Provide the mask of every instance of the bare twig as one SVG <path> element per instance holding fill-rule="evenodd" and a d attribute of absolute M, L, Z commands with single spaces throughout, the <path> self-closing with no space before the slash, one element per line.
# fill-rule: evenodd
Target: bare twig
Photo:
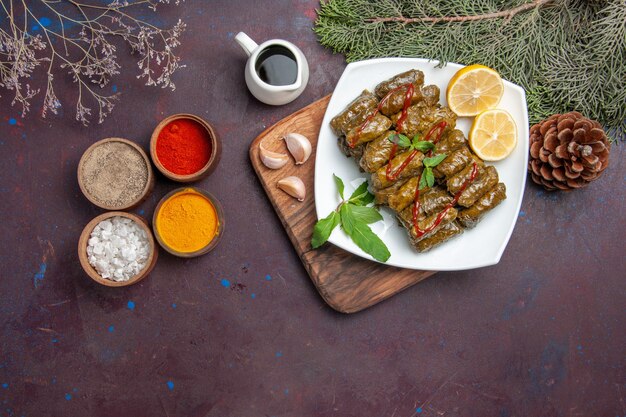
<path fill-rule="evenodd" d="M 96 103 L 99 123 L 112 111 L 117 94 L 102 94 L 95 91 L 94 84 L 101 88 L 105 87 L 120 70 L 116 60 L 116 48 L 109 40 L 110 36 L 121 37 L 134 53 L 138 54 L 139 78 L 144 78 L 146 85 L 176 88 L 170 77 L 180 66 L 180 58 L 174 54 L 174 49 L 180 44 L 179 38 L 185 26 L 180 20 L 170 29 L 162 29 L 133 16 L 130 7 L 145 5 L 154 10 L 158 3 L 177 3 L 181 0 L 148 0 L 126 1 L 113 0 L 108 6 L 91 5 L 74 0 L 0 0 L 0 17 L 7 16 L 0 20 L 0 86 L 14 93 L 13 104 L 19 103 L 22 107 L 22 117 L 28 112 L 31 100 L 39 91 L 22 82 L 30 79 L 41 62 L 48 62 L 46 85 L 41 111 L 43 118 L 49 112 L 56 113 L 61 104 L 54 91 L 54 71 L 59 68 L 68 71 L 78 88 L 76 104 L 76 119 L 87 125 L 92 114 L 88 102 Z M 44 6 L 48 15 L 58 22 L 58 27 L 47 24 L 38 14 L 34 5 L 37 1 Z M 28 32 L 29 22 L 37 24 L 38 35 Z M 58 39 L 63 45 L 63 54 L 57 50 L 59 44 Z M 18 24 L 18 18 L 23 20 L 23 24 Z"/>

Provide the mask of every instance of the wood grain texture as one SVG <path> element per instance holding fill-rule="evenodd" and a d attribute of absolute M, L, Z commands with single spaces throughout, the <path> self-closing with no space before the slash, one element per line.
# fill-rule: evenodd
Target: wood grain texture
<path fill-rule="evenodd" d="M 252 142 L 249 152 L 252 164 L 271 202 L 318 292 L 331 307 L 340 312 L 353 313 L 364 309 L 386 299 L 433 274 L 433 271 L 416 271 L 387 266 L 358 257 L 331 244 L 325 244 L 320 248 L 313 250 L 310 244 L 313 227 L 317 219 L 314 200 L 314 176 L 315 158 L 318 136 L 323 118 L 330 99 L 329 95 L 296 112 L 267 129 Z M 272 151 L 288 153 L 282 137 L 289 132 L 295 132 L 305 135 L 310 139 L 313 149 L 311 157 L 305 164 L 297 166 L 291 161 L 280 170 L 271 170 L 263 165 L 259 156 L 259 146 L 261 142 L 264 148 Z M 292 175 L 300 177 L 306 186 L 307 194 L 304 202 L 299 202 L 276 187 L 277 180 Z"/>

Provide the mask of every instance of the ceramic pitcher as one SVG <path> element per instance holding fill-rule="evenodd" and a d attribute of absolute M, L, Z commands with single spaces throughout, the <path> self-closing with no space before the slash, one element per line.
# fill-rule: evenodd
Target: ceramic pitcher
<path fill-rule="evenodd" d="M 306 58 L 300 49 L 290 42 L 280 39 L 274 39 L 266 41 L 259 45 L 244 33 L 240 32 L 236 35 L 235 40 L 242 47 L 249 57 L 245 69 L 245 81 L 250 91 L 258 100 L 271 105 L 281 105 L 286 104 L 296 99 L 306 87 L 309 76 L 309 70 Z M 266 69 L 267 65 L 273 65 L 276 70 L 283 74 L 287 73 L 288 84 L 268 78 Z M 282 61 L 278 59 L 272 64 L 267 58 L 273 55 L 281 55 Z M 293 77 L 290 76 L 293 71 Z"/>

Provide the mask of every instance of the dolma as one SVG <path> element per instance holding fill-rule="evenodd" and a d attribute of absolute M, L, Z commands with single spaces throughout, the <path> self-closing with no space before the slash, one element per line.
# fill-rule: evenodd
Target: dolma
<path fill-rule="evenodd" d="M 417 134 L 424 135 L 436 124 L 442 121 L 446 121 L 446 128 L 453 129 L 456 125 L 457 116 L 452 111 L 446 107 L 434 106 L 426 106 L 412 105 L 407 110 L 407 116 L 401 126 L 402 133 L 411 138 Z M 402 113 L 401 112 L 394 114 L 391 118 L 395 127 Z"/>
<path fill-rule="evenodd" d="M 472 160 L 467 166 L 460 171 L 449 178 L 446 183 L 447 189 L 450 194 L 455 195 L 462 189 L 464 184 L 470 180 L 473 169 L 473 165 Z M 477 179 L 484 171 L 483 166 L 477 165 Z"/>
<path fill-rule="evenodd" d="M 375 110 L 378 105 L 378 100 L 376 96 L 367 90 L 364 90 L 359 96 L 348 105 L 346 109 L 333 118 L 330 123 L 333 133 L 338 136 L 346 135 L 351 129 L 362 124 L 371 112 Z"/>
<path fill-rule="evenodd" d="M 418 225 L 421 230 L 426 230 L 431 226 L 446 207 L 447 203 L 428 213 L 425 213 L 421 205 L 418 215 Z M 402 226 L 409 230 L 413 230 L 413 212 L 414 204 L 412 204 L 396 214 L 398 220 Z M 439 224 L 431 231 L 415 239 L 418 241 L 433 234 L 442 227 L 442 226 L 455 220 L 458 214 L 458 210 L 455 208 L 450 208 L 444 215 L 440 224 Z M 445 194 L 445 190 L 442 190 Z"/>
<path fill-rule="evenodd" d="M 411 244 L 416 248 L 418 252 L 425 252 L 437 246 L 455 236 L 463 233 L 462 227 L 455 221 L 443 226 L 439 231 L 432 235 L 424 239 L 417 241 L 410 239 Z"/>
<path fill-rule="evenodd" d="M 397 132 L 391 130 L 380 136 L 372 141 L 367 143 L 363 152 L 363 154 L 359 161 L 359 165 L 364 171 L 372 173 L 381 167 L 387 164 L 391 155 L 393 143 L 388 139 Z"/>
<path fill-rule="evenodd" d="M 444 189 L 440 187 L 436 186 L 428 190 L 421 195 L 419 200 L 420 202 L 422 212 L 423 211 L 427 214 L 435 214 L 441 212 L 447 205 L 453 201 L 453 197 Z"/>
<path fill-rule="evenodd" d="M 375 89 L 375 92 L 378 98 L 383 98 L 388 92 L 405 84 L 411 83 L 417 86 L 423 85 L 424 80 L 424 76 L 423 72 L 418 70 L 413 69 L 402 73 L 401 73 L 389 79 L 378 84 Z"/>
<path fill-rule="evenodd" d="M 464 136 L 463 132 L 457 129 L 450 129 L 445 131 L 441 139 L 436 143 L 434 153 L 439 154 L 444 153 L 448 154 L 462 146 L 467 144 L 467 141 Z"/>
<path fill-rule="evenodd" d="M 424 216 L 438 214 L 445 209 L 448 204 L 452 202 L 453 198 L 441 187 L 436 186 L 420 194 L 419 200 L 420 202 L 419 212 L 420 216 Z M 398 213 L 398 218 L 407 224 L 411 223 L 414 204 L 411 202 L 409 206 L 408 206 Z"/>
<path fill-rule="evenodd" d="M 447 209 L 438 224 L 436 223 L 441 213 L 435 213 L 418 220 L 418 226 L 420 230 L 429 230 L 429 231 L 421 236 L 417 236 L 416 231 L 412 226 L 410 229 L 410 236 L 414 241 L 418 242 L 436 234 L 441 228 L 455 220 L 458 214 L 458 210 L 454 208 Z M 433 227 L 431 231 L 429 229 Z"/>
<path fill-rule="evenodd" d="M 423 87 L 415 85 L 410 100 L 410 105 L 417 105 L 418 107 L 435 106 L 439 99 L 439 92 L 438 87 L 436 90 L 430 86 Z M 401 112 L 404 107 L 407 93 L 407 88 L 402 88 L 390 94 L 380 105 L 381 113 L 390 117 L 396 113 Z"/>
<path fill-rule="evenodd" d="M 415 196 L 416 187 L 418 186 L 419 178 L 417 177 L 412 177 L 398 189 L 398 191 L 388 197 L 388 206 L 397 212 L 400 212 L 408 206 L 414 202 Z"/>
<path fill-rule="evenodd" d="M 345 155 L 349 157 L 353 157 L 358 161 L 362 156 L 366 145 L 363 144 L 352 147 L 348 146 L 345 136 L 338 137 L 338 143 L 340 148 Z"/>
<path fill-rule="evenodd" d="M 392 123 L 390 119 L 378 112 L 374 117 L 370 119 L 366 124 L 360 124 L 350 129 L 346 135 L 346 141 L 354 146 L 371 141 L 382 135 L 384 133 L 391 127 Z"/>
<path fill-rule="evenodd" d="M 427 188 L 420 190 L 419 200 L 420 204 L 420 212 L 427 214 L 431 214 L 439 212 L 444 209 L 446 205 L 452 202 L 453 198 L 445 189 L 436 186 L 429 189 Z M 388 198 L 388 203 L 389 207 L 398 212 L 402 211 L 407 207 L 413 204 L 415 197 L 415 190 L 418 185 L 418 177 L 412 177 L 395 193 Z"/>
<path fill-rule="evenodd" d="M 382 189 L 374 190 L 375 201 L 374 199 L 375 204 L 380 205 L 382 204 L 387 205 L 389 196 L 393 195 L 407 180 L 402 180 L 397 182 L 389 187 Z"/>
<path fill-rule="evenodd" d="M 496 168 L 492 166 L 487 166 L 479 176 L 474 181 L 473 180 L 461 194 L 458 201 L 458 204 L 464 207 L 470 207 L 484 194 L 498 184 L 499 178 Z"/>
<path fill-rule="evenodd" d="M 467 146 L 464 146 L 452 152 L 440 163 L 433 169 L 434 176 L 437 178 L 443 177 L 448 178 L 460 171 L 471 161 L 473 161 L 471 152 Z"/>
<path fill-rule="evenodd" d="M 459 222 L 466 228 L 471 228 L 475 227 L 485 213 L 499 205 L 506 197 L 506 187 L 504 183 L 498 183 L 498 184 L 482 196 L 470 207 L 459 212 L 458 217 Z"/>
<path fill-rule="evenodd" d="M 440 91 L 439 87 L 435 85 L 428 85 L 421 88 L 422 100 L 416 104 L 419 106 L 434 106 L 439 103 Z"/>
<path fill-rule="evenodd" d="M 414 151 L 409 150 L 401 153 L 393 158 L 388 164 L 380 168 L 374 173 L 372 175 L 371 185 L 376 189 L 386 188 L 399 180 L 411 177 L 419 174 L 422 169 L 422 161 L 424 157 L 423 153 L 417 152 L 408 164 L 392 179 L 387 179 L 387 170 L 388 166 L 391 166 L 390 171 L 394 175 L 398 169 L 404 162 Z"/>

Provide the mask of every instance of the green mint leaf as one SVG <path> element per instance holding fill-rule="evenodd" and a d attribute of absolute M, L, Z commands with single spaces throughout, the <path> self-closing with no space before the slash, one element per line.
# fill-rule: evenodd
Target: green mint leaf
<path fill-rule="evenodd" d="M 398 145 L 399 147 L 404 148 L 411 146 L 411 140 L 406 136 L 402 134 L 394 134 L 389 137 L 389 140 L 393 143 Z"/>
<path fill-rule="evenodd" d="M 352 204 L 360 206 L 366 206 L 373 202 L 375 200 L 375 196 L 371 193 L 368 191 L 360 196 L 356 199 L 350 201 Z"/>
<path fill-rule="evenodd" d="M 426 182 L 428 186 L 429 187 L 433 187 L 434 185 L 435 180 L 433 172 L 431 168 L 429 167 L 425 170 L 426 178 Z"/>
<path fill-rule="evenodd" d="M 349 204 L 348 210 L 350 211 L 355 220 L 369 224 L 377 222 L 384 219 L 376 208 L 372 207 L 366 207 L 355 205 Z"/>
<path fill-rule="evenodd" d="M 412 147 L 417 150 L 423 153 L 425 153 L 435 148 L 435 146 L 432 142 L 428 141 L 419 141 L 415 142 L 414 140 Z"/>
<path fill-rule="evenodd" d="M 367 191 L 368 187 L 368 183 L 367 180 L 366 180 L 357 187 L 348 200 L 352 200 L 360 197 L 365 193 L 369 191 Z"/>
<path fill-rule="evenodd" d="M 367 224 L 356 219 L 353 212 L 354 206 L 344 205 L 341 209 L 342 228 L 343 228 L 357 246 L 377 260 L 383 262 L 387 261 L 390 256 L 390 252 L 382 240 L 378 236 L 373 233 Z"/>
<path fill-rule="evenodd" d="M 370 203 L 374 200 L 374 196 L 368 191 L 368 182 L 364 181 L 352 194 L 348 200 L 349 202 L 357 205 L 364 206 Z"/>
<path fill-rule="evenodd" d="M 421 190 L 427 187 L 427 178 L 426 180 L 427 173 L 426 175 L 427 170 L 431 170 L 431 168 L 427 167 L 425 167 L 424 170 L 421 175 L 420 178 L 418 186 L 419 190 Z"/>
<path fill-rule="evenodd" d="M 325 218 L 318 221 L 315 225 L 313 230 L 313 234 L 311 244 L 314 249 L 319 247 L 327 241 L 331 234 L 333 229 L 338 225 L 340 220 L 340 214 L 336 211 L 332 211 L 330 215 Z"/>
<path fill-rule="evenodd" d="M 340 213 L 341 225 L 342 229 L 349 235 L 350 235 L 354 228 L 355 221 L 354 216 L 350 214 L 350 209 L 348 208 L 349 204 L 342 204 L 339 213 Z"/>
<path fill-rule="evenodd" d="M 342 180 L 337 176 L 334 174 L 333 173 L 333 177 L 338 190 L 339 195 L 340 195 L 343 201 L 344 198 L 344 184 Z"/>
<path fill-rule="evenodd" d="M 447 154 L 443 153 L 445 154 L 441 154 L 431 157 L 424 158 L 423 162 L 422 160 L 424 166 L 429 167 L 435 167 L 444 160 L 447 156 Z"/>

